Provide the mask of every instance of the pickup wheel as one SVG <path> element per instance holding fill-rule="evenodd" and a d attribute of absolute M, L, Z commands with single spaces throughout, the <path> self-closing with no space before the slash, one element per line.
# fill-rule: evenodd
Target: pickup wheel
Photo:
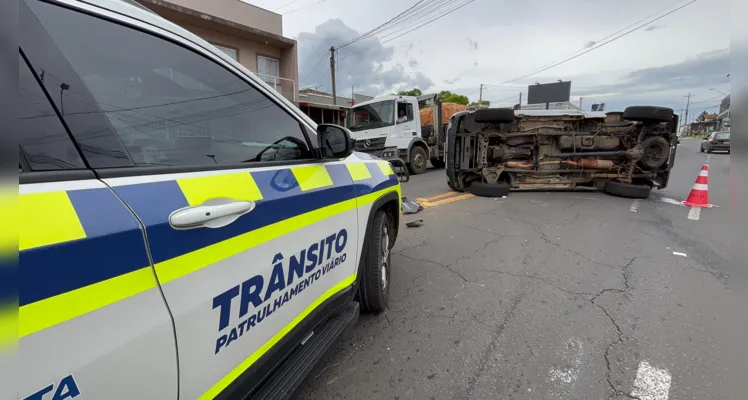
<path fill-rule="evenodd" d="M 499 182 L 494 184 L 485 183 L 477 181 L 473 181 L 470 186 L 470 192 L 476 196 L 485 197 L 501 197 L 505 196 L 509 193 L 510 189 L 509 184 L 503 182 Z"/>
<path fill-rule="evenodd" d="M 510 122 L 514 121 L 515 117 L 515 113 L 513 109 L 509 108 L 490 108 L 486 109 L 482 109 L 476 110 L 474 114 L 474 118 L 475 122 L 482 123 L 503 123 Z"/>
<path fill-rule="evenodd" d="M 629 184 L 612 180 L 605 183 L 604 192 L 611 195 L 624 198 L 645 199 L 649 197 L 652 189 L 649 185 Z"/>
<path fill-rule="evenodd" d="M 670 154 L 670 144 L 664 137 L 654 136 L 644 140 L 641 145 L 643 153 L 643 157 L 639 161 L 639 165 L 646 170 L 655 170 L 659 168 L 668 161 Z"/>
<path fill-rule="evenodd" d="M 673 117 L 674 113 L 672 109 L 664 107 L 650 106 L 630 106 L 625 109 L 622 116 L 623 120 L 647 122 L 669 122 Z"/>
<path fill-rule="evenodd" d="M 412 149 L 410 153 L 410 159 L 408 165 L 411 174 L 414 175 L 421 174 L 425 172 L 427 168 L 427 163 L 428 157 L 425 150 L 421 146 L 415 145 Z"/>
<path fill-rule="evenodd" d="M 387 213 L 380 209 L 374 216 L 372 225 L 371 238 L 365 251 L 365 264 L 359 288 L 359 299 L 363 310 L 376 313 L 383 311 L 387 308 L 390 290 L 391 243 L 392 223 Z"/>

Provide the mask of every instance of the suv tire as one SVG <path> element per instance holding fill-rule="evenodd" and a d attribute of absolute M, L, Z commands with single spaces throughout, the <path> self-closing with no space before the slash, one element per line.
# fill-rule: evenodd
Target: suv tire
<path fill-rule="evenodd" d="M 627 184 L 622 182 L 610 180 L 605 183 L 604 192 L 611 195 L 624 198 L 643 199 L 649 198 L 652 188 L 648 185 Z"/>
<path fill-rule="evenodd" d="M 408 163 L 408 167 L 412 175 L 422 174 L 426 171 L 428 164 L 428 156 L 426 152 L 420 145 L 415 145 L 412 149 L 410 153 L 410 158 Z"/>
<path fill-rule="evenodd" d="M 668 122 L 673 119 L 674 114 L 673 110 L 665 107 L 649 106 L 630 106 L 625 109 L 622 116 L 623 120 L 647 122 Z"/>
<path fill-rule="evenodd" d="M 501 197 L 505 196 L 509 193 L 510 189 L 509 184 L 503 182 L 499 182 L 494 184 L 490 184 L 477 181 L 473 181 L 470 186 L 470 192 L 476 196 L 485 197 Z"/>
<path fill-rule="evenodd" d="M 375 313 L 383 311 L 387 308 L 391 284 L 390 279 L 392 233 L 393 235 L 392 223 L 388 214 L 382 210 L 378 210 L 373 219 L 371 235 L 365 254 L 365 263 L 359 289 L 359 299 L 363 310 Z"/>
<path fill-rule="evenodd" d="M 474 116 L 474 121 L 480 123 L 500 123 L 513 122 L 515 118 L 515 113 L 513 109 L 509 108 L 490 108 L 486 109 L 480 109 L 475 111 Z"/>

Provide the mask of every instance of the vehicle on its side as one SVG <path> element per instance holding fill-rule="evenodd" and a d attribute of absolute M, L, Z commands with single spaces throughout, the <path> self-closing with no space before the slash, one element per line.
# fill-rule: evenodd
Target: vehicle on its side
<path fill-rule="evenodd" d="M 577 109 L 563 110 L 516 110 L 504 108 L 493 108 L 457 113 L 450 119 L 447 137 L 447 175 L 449 187 L 459 191 L 470 190 L 473 194 L 492 197 L 505 195 L 511 190 L 556 189 L 572 189 L 585 186 L 601 189 L 612 195 L 635 198 L 646 198 L 654 187 L 661 189 L 667 186 L 676 153 L 678 119 L 670 108 L 646 106 L 632 106 L 622 112 L 586 113 Z"/>
<path fill-rule="evenodd" d="M 444 167 L 444 148 L 446 128 L 442 123 L 443 113 L 448 111 L 441 102 L 438 94 L 428 94 L 416 97 L 395 95 L 381 96 L 354 106 L 348 114 L 347 127 L 353 134 L 355 141 L 355 149 L 391 161 L 397 166 L 402 159 L 412 175 L 425 173 L 429 160 L 433 166 L 439 168 Z M 419 110 L 424 107 L 433 108 L 433 123 L 422 122 Z"/>
<path fill-rule="evenodd" d="M 711 153 L 715 151 L 725 151 L 730 154 L 730 131 L 720 131 L 711 133 L 707 138 L 703 140 L 700 146 L 700 151 L 703 152 Z"/>
<path fill-rule="evenodd" d="M 175 400 L 180 399 L 285 399 L 293 396 L 356 322 L 360 311 L 381 312 L 387 307 L 390 290 L 391 249 L 398 234 L 402 190 L 390 163 L 353 150 L 352 134 L 342 126 L 315 123 L 273 88 L 214 46 L 130 0 L 20 0 L 17 70 L 0 69 L 4 79 L 18 80 L 18 91 L 2 94 L 17 100 L 19 155 L 17 314 L 17 325 L 9 325 L 17 335 L 16 362 L 0 368 L 3 376 L 14 376 L 15 399 Z"/>

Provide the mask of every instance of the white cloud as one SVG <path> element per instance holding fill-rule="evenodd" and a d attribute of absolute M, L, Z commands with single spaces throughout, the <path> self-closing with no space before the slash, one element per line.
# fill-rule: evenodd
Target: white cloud
<path fill-rule="evenodd" d="M 603 38 L 672 4 L 674 0 L 653 0 L 645 2 L 630 2 L 571 0 L 566 1 L 528 0 L 509 2 L 478 0 L 441 19 L 383 45 L 372 41 L 373 49 L 341 61 L 342 74 L 339 70 L 338 87 L 354 85 L 373 89 L 375 94 L 390 91 L 387 87 L 432 85 L 431 91 L 450 90 L 463 94 L 472 94 L 471 100 L 476 100 L 479 84 L 498 84 L 563 59 L 574 52 L 600 44 Z M 730 91 L 721 71 L 692 69 L 694 76 L 669 79 L 667 75 L 682 72 L 677 66 L 692 68 L 696 59 L 711 60 L 703 54 L 730 47 L 730 38 L 725 11 L 730 8 L 727 0 L 711 0 L 696 2 L 635 32 L 568 62 L 516 83 L 514 88 L 491 87 L 484 91 L 484 98 L 495 101 L 516 95 L 534 81 L 553 82 L 558 79 L 573 80 L 572 99 L 576 99 L 584 93 L 584 103 L 607 101 L 609 107 L 643 102 L 680 108 L 682 96 L 691 91 L 704 100 L 715 95 L 708 88 Z M 417 1 L 381 0 L 356 0 L 357 7 L 344 7 L 344 0 L 329 0 L 284 17 L 284 35 L 299 40 L 300 80 L 333 44 L 302 33 L 321 33 L 323 39 L 336 32 L 348 39 L 357 32 L 367 32 L 413 5 Z M 327 73 L 318 72 L 308 79 L 320 84 L 328 83 Z M 277 6 L 278 0 L 248 0 L 252 3 L 269 8 Z M 293 6 L 313 5 L 317 0 L 298 0 Z M 329 25 L 329 18 L 340 18 L 337 28 Z M 330 66 L 326 60 L 320 70 Z M 351 47 L 341 50 L 341 58 L 347 50 Z M 634 81 L 635 87 L 625 88 Z"/>

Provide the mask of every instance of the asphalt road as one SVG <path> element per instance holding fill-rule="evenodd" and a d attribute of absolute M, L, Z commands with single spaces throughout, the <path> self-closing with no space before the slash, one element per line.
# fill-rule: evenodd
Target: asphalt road
<path fill-rule="evenodd" d="M 732 399 L 727 391 L 728 313 L 726 305 L 732 288 L 728 268 L 728 245 L 724 225 L 729 219 L 729 154 L 712 154 L 709 158 L 710 201 L 720 207 L 703 210 L 698 220 L 688 219 L 689 209 L 672 203 L 685 199 L 708 155 L 698 152 L 699 140 L 683 140 L 678 150 L 676 165 L 669 187 L 638 203 L 596 192 L 555 192 L 511 193 L 506 199 L 470 198 L 440 204 L 415 215 L 403 216 L 404 221 L 423 218 L 423 228 L 402 228 L 394 252 L 389 310 L 379 315 L 362 315 L 351 336 L 340 343 L 335 354 L 301 394 L 300 399 L 631 399 Z M 432 196 L 448 192 L 443 169 L 416 176 L 403 186 L 403 194 L 411 198 Z"/>

